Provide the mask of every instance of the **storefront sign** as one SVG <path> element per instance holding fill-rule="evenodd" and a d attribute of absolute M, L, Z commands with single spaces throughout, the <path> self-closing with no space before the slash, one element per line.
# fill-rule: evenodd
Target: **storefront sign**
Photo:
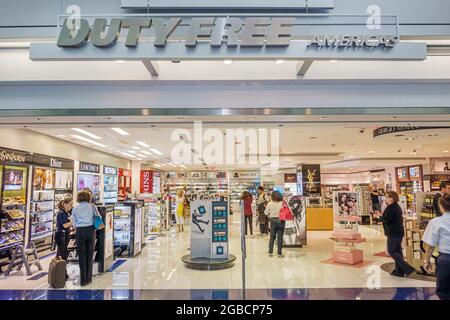
<path fill-rule="evenodd" d="M 27 154 L 24 152 L 7 149 L 0 149 L 0 161 L 3 162 L 21 163 L 25 163 L 27 159 Z"/>
<path fill-rule="evenodd" d="M 132 177 L 132 171 L 130 170 L 123 169 L 119 169 L 119 176 Z"/>
<path fill-rule="evenodd" d="M 116 167 L 104 166 L 103 167 L 103 173 L 107 175 L 117 175 L 118 171 Z"/>
<path fill-rule="evenodd" d="M 33 158 L 32 163 L 39 166 L 48 167 L 58 169 L 73 170 L 74 168 L 74 161 L 69 159 L 60 158 L 47 156 L 48 155 L 34 154 L 33 153 Z"/>
<path fill-rule="evenodd" d="M 100 172 L 100 165 L 96 164 L 88 163 L 84 162 L 80 162 L 79 165 L 79 171 L 86 172 L 94 173 L 99 174 Z"/>
<path fill-rule="evenodd" d="M 445 129 L 450 129 L 449 125 L 448 127 L 440 126 L 394 126 L 392 127 L 382 127 L 374 130 L 373 133 L 373 138 L 383 135 L 398 133 L 413 131 L 420 130 L 424 130 Z"/>
<path fill-rule="evenodd" d="M 258 171 L 235 171 L 237 172 L 233 172 L 231 178 L 234 179 L 259 179 L 260 177 L 260 172 Z"/>
<path fill-rule="evenodd" d="M 141 170 L 140 175 L 140 192 L 143 193 L 153 193 L 153 171 L 151 170 Z"/>
<path fill-rule="evenodd" d="M 448 158 L 430 158 L 430 162 L 431 172 L 434 173 L 443 173 L 450 174 L 450 157 L 446 157 Z"/>
<path fill-rule="evenodd" d="M 314 36 L 308 46 L 321 48 L 328 47 L 351 48 L 351 47 L 360 48 L 374 48 L 380 46 L 387 48 L 392 48 L 398 45 L 400 40 L 398 36 L 367 36 L 345 35 L 339 36 Z"/>
<path fill-rule="evenodd" d="M 321 192 L 321 176 L 320 165 L 302 165 L 303 188 L 304 195 L 307 196 L 315 194 L 320 194 Z"/>

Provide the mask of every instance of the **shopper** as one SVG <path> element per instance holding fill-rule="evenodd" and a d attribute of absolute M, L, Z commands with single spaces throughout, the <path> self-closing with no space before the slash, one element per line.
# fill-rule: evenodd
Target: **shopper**
<path fill-rule="evenodd" d="M 399 277 L 408 277 L 414 273 L 415 269 L 404 260 L 402 248 L 402 241 L 404 236 L 403 215 L 403 211 L 398 203 L 399 201 L 399 197 L 397 193 L 393 191 L 388 191 L 386 195 L 387 206 L 382 215 L 378 214 L 379 219 L 382 221 L 385 235 L 387 236 L 387 247 L 389 255 L 395 260 L 395 268 L 391 273 L 391 275 Z"/>
<path fill-rule="evenodd" d="M 372 207 L 373 212 L 381 212 L 380 199 L 380 194 L 376 186 L 374 186 L 370 194 L 371 199 Z"/>
<path fill-rule="evenodd" d="M 92 281 L 93 258 L 95 242 L 95 229 L 93 224 L 96 207 L 90 203 L 91 199 L 90 193 L 82 191 L 77 194 L 77 200 L 78 204 L 72 209 L 72 223 L 76 230 L 76 237 L 77 249 L 80 271 L 80 285 L 85 286 L 91 283 Z"/>
<path fill-rule="evenodd" d="M 265 210 L 267 205 L 269 201 L 269 197 L 265 194 L 263 186 L 259 186 L 257 189 L 258 196 L 257 199 L 257 204 L 258 220 L 260 228 L 260 232 L 263 236 L 264 235 L 268 234 L 269 226 L 269 220 L 267 216 L 265 214 Z"/>
<path fill-rule="evenodd" d="M 59 210 L 56 217 L 56 224 L 55 241 L 57 248 L 57 257 L 61 257 L 62 259 L 67 260 L 68 253 L 67 248 L 69 240 L 69 236 L 72 224 L 70 220 L 70 213 L 73 206 L 73 202 L 71 198 L 65 198 L 59 202 L 58 207 Z"/>
<path fill-rule="evenodd" d="M 441 216 L 444 214 L 443 213 L 439 204 L 439 200 L 440 200 L 442 196 L 449 194 L 450 194 L 450 181 L 445 181 L 447 182 L 441 182 L 439 190 L 434 196 L 433 201 L 433 211 L 437 217 Z"/>
<path fill-rule="evenodd" d="M 245 228 L 245 234 L 247 237 L 248 233 L 248 227 L 250 230 L 250 237 L 253 238 L 253 224 L 252 226 L 253 220 L 253 213 L 252 206 L 253 198 L 251 194 L 247 191 L 242 192 L 241 200 L 243 201 L 243 205 L 244 213 L 243 211 L 244 216 Z"/>
<path fill-rule="evenodd" d="M 175 214 L 177 230 L 177 233 L 182 232 L 184 232 L 184 207 L 186 202 L 183 189 L 178 189 L 177 192 L 175 202 L 175 210 L 176 210 Z"/>
<path fill-rule="evenodd" d="M 89 193 L 90 197 L 90 203 L 95 203 L 95 199 L 94 198 L 93 193 L 90 188 L 87 187 L 85 188 L 81 191 Z"/>
<path fill-rule="evenodd" d="M 431 272 L 431 257 L 436 247 L 438 247 L 439 255 L 436 261 L 436 277 L 437 281 L 436 292 L 440 299 L 445 300 L 450 300 L 450 194 L 446 194 L 440 198 L 439 202 L 440 208 L 443 213 L 443 215 L 434 219 L 429 222 L 424 234 L 422 241 L 429 245 L 426 250 L 424 263 L 426 271 Z"/>
<path fill-rule="evenodd" d="M 285 225 L 285 221 L 281 221 L 279 218 L 280 211 L 282 206 L 283 197 L 279 191 L 273 191 L 271 195 L 271 201 L 267 205 L 265 210 L 265 214 L 270 218 L 270 231 L 269 252 L 269 256 L 273 256 L 273 251 L 274 247 L 275 239 L 277 240 L 277 256 L 283 259 L 282 249 L 283 237 Z"/>

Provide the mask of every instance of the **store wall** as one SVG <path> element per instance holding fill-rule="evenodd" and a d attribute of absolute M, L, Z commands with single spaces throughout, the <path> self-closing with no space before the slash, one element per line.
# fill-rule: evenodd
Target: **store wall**
<path fill-rule="evenodd" d="M 94 163 L 123 168 L 130 168 L 130 161 L 102 152 L 58 139 L 30 130 L 16 129 L 0 129 L 0 136 L 2 139 L 0 146 L 8 148 L 43 154 L 53 156 Z"/>

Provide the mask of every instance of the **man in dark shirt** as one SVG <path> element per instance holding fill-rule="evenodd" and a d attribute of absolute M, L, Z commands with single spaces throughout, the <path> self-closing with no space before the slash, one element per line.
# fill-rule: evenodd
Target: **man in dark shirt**
<path fill-rule="evenodd" d="M 450 194 L 450 181 L 445 181 L 440 184 L 440 191 L 436 193 L 433 199 L 433 210 L 436 216 L 442 216 L 443 214 L 443 212 L 441 212 L 439 204 L 439 200 L 443 195 Z"/>

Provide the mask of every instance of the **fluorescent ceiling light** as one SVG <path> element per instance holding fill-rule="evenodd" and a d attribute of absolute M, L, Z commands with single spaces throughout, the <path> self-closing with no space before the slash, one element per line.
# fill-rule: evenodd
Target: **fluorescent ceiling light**
<path fill-rule="evenodd" d="M 95 139 L 102 139 L 102 138 L 98 136 L 87 131 L 80 128 L 71 128 L 72 130 L 85 135 Z"/>
<path fill-rule="evenodd" d="M 445 153 L 446 153 L 450 152 L 447 150 L 442 151 Z"/>
<path fill-rule="evenodd" d="M 330 63 L 336 63 L 338 61 L 336 60 L 329 60 Z"/>
<path fill-rule="evenodd" d="M 120 134 L 121 135 L 126 136 L 130 135 L 129 133 L 124 130 L 120 128 L 111 128 L 111 130 L 115 131 L 115 132 Z"/>
<path fill-rule="evenodd" d="M 145 155 L 141 154 L 137 154 L 138 157 L 145 158 Z"/>
<path fill-rule="evenodd" d="M 60 134 L 56 136 L 59 136 L 57 137 L 63 138 L 66 136 L 62 134 Z"/>
<path fill-rule="evenodd" d="M 99 143 L 84 137 L 77 135 L 70 135 L 73 137 L 82 141 L 87 142 L 100 147 L 107 147 L 106 145 Z"/>
<path fill-rule="evenodd" d="M 135 142 L 143 147 L 145 147 L 149 148 L 150 146 L 144 142 L 140 141 Z"/>
<path fill-rule="evenodd" d="M 278 59 L 274 62 L 277 64 L 283 64 L 285 61 L 286 60 Z"/>
<path fill-rule="evenodd" d="M 163 155 L 163 153 L 156 149 L 152 148 L 150 150 L 154 153 L 158 155 Z"/>
<path fill-rule="evenodd" d="M 136 146 L 131 147 L 136 150 L 140 150 L 140 148 Z"/>
<path fill-rule="evenodd" d="M 154 164 L 155 167 L 160 168 L 161 166 L 162 165 L 156 164 Z"/>
<path fill-rule="evenodd" d="M 138 160 L 142 161 L 144 159 L 140 158 L 135 159 Z"/>
<path fill-rule="evenodd" d="M 148 151 L 144 150 L 142 150 L 141 153 L 148 155 L 152 155 L 152 153 Z"/>
<path fill-rule="evenodd" d="M 133 150 L 129 150 L 131 151 L 128 151 L 128 153 L 133 153 L 133 154 L 137 152 Z"/>
<path fill-rule="evenodd" d="M 117 63 L 121 63 L 122 64 L 126 62 L 125 60 L 116 60 Z"/>
<path fill-rule="evenodd" d="M 131 158 L 135 158 L 137 157 L 133 155 L 125 152 L 124 152 L 121 154 Z"/>
<path fill-rule="evenodd" d="M 224 60 L 224 64 L 229 65 L 230 65 L 234 62 L 231 60 Z"/>

